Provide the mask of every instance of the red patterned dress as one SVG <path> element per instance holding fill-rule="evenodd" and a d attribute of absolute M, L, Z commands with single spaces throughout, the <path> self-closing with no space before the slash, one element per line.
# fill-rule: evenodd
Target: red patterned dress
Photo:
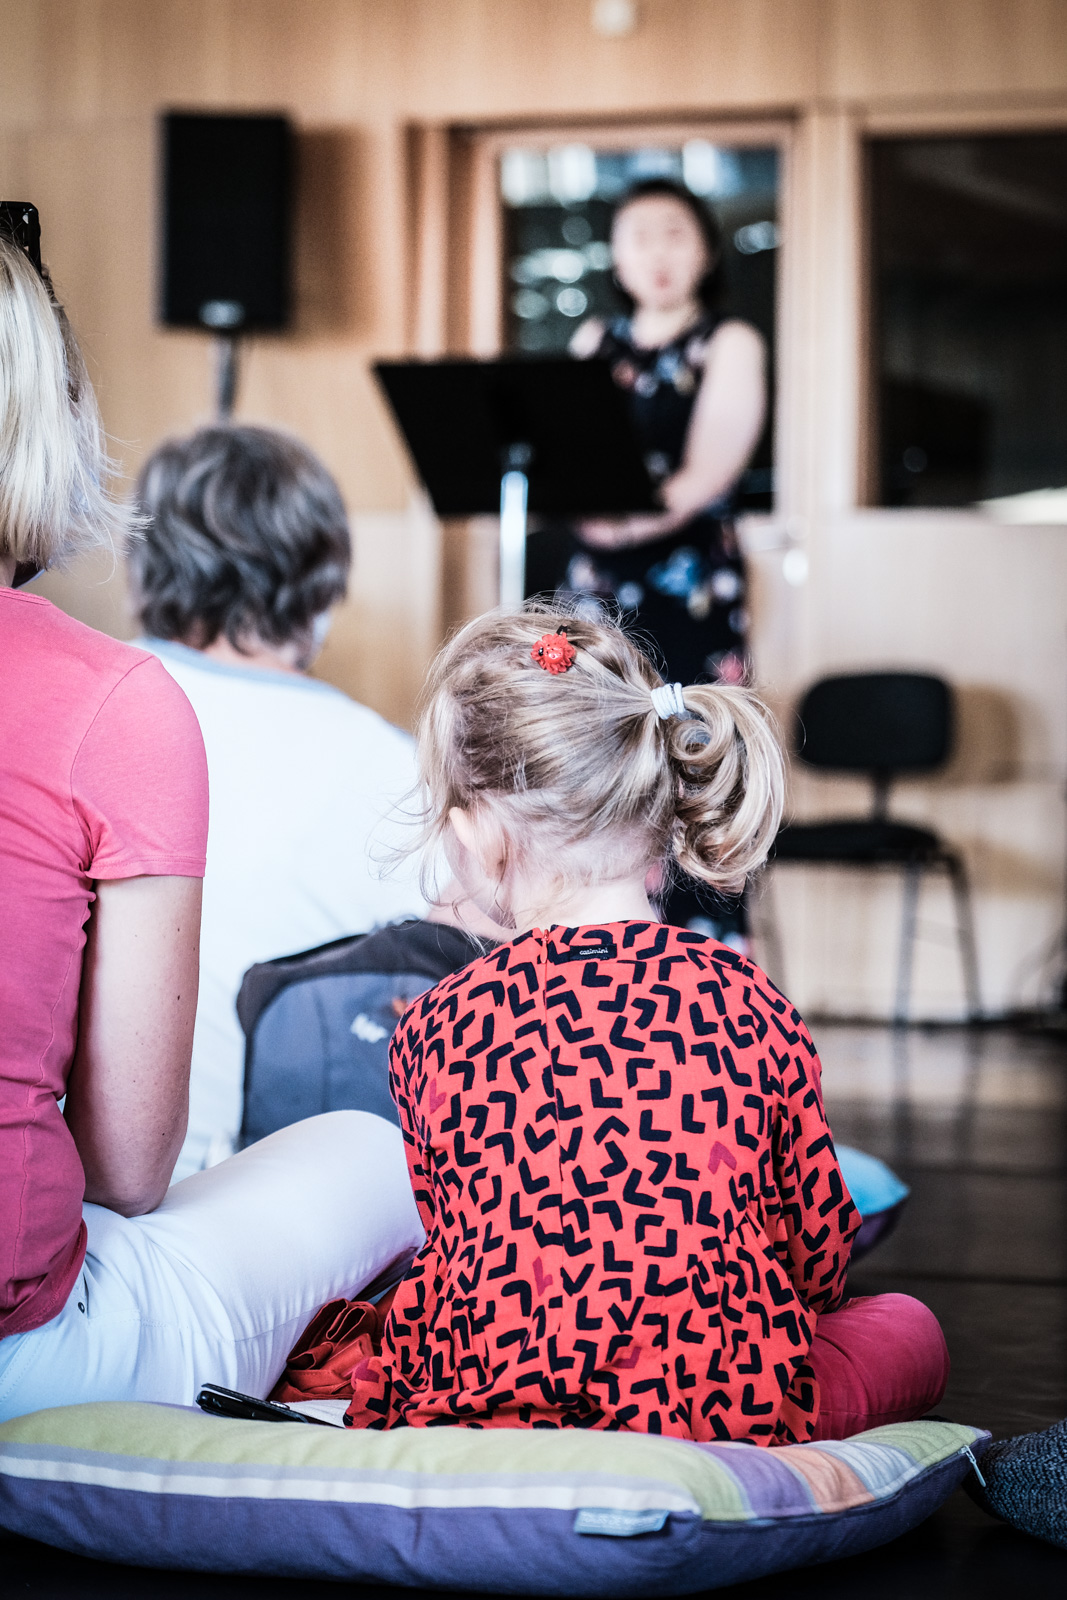
<path fill-rule="evenodd" d="M 703 935 L 659 924 L 624 922 L 598 927 L 537 929 L 493 950 L 421 997 L 402 1019 L 392 1042 L 390 1074 L 427 1241 L 395 1296 L 378 1355 L 368 1355 L 353 1372 L 349 1424 L 372 1428 L 443 1425 L 624 1428 L 700 1440 L 739 1439 L 765 1444 L 807 1440 L 818 1414 L 819 1396 L 808 1358 L 816 1317 L 841 1300 L 857 1213 L 844 1186 L 822 1106 L 818 1058 L 799 1016 L 759 969 Z"/>

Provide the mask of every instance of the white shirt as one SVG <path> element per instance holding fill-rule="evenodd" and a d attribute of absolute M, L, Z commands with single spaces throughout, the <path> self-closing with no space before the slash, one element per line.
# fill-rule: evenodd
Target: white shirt
<path fill-rule="evenodd" d="M 188 1134 L 175 1170 L 174 1182 L 224 1158 L 233 1150 L 241 1124 L 244 1042 L 234 1005 L 243 974 L 252 965 L 424 911 L 416 859 L 390 863 L 389 850 L 409 844 L 416 830 L 398 806 L 415 785 L 414 745 L 410 737 L 332 687 L 299 674 L 225 664 L 176 642 L 142 638 L 137 644 L 155 653 L 184 691 L 198 716 L 206 748 L 210 791 L 210 817 L 201 938 L 200 988 L 193 1047 Z"/>

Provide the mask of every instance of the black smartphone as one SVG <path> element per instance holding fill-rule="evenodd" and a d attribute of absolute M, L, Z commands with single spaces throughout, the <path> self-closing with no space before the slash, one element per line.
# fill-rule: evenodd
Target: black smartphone
<path fill-rule="evenodd" d="M 39 275 L 42 274 L 41 231 L 39 214 L 35 206 L 28 202 L 0 201 L 0 229 L 24 252 Z"/>
<path fill-rule="evenodd" d="M 246 1420 L 257 1420 L 279 1422 L 290 1422 L 315 1425 L 313 1420 L 283 1404 L 260 1399 L 213 1384 L 205 1384 L 196 1397 L 197 1405 L 210 1414 Z"/>

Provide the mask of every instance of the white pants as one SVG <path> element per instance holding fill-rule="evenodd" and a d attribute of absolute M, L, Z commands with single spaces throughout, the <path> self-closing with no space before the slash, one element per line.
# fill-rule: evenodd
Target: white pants
<path fill-rule="evenodd" d="M 224 1162 L 172 1186 L 156 1212 L 130 1219 L 91 1203 L 83 1208 L 89 1236 L 85 1262 L 63 1311 L 41 1328 L 0 1340 L 0 1421 L 48 1407 L 102 1400 L 148 1400 L 189 1405 L 205 1381 L 265 1397 L 278 1379 L 288 1352 L 320 1304 L 336 1296 L 355 1297 L 382 1272 L 421 1246 L 423 1233 L 410 1187 L 400 1130 L 380 1117 L 362 1111 L 340 1111 L 313 1118 L 280 1131 Z"/>

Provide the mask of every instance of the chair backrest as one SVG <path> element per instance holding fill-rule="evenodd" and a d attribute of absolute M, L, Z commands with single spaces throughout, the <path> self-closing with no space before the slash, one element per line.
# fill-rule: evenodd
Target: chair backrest
<path fill-rule="evenodd" d="M 398 1018 L 417 996 L 486 951 L 488 944 L 449 926 L 417 921 L 384 928 L 252 967 L 244 976 L 236 1007 L 246 1039 L 242 1147 L 284 1126 L 325 1111 L 356 1108 L 398 1121 L 388 1084 L 388 1050 Z"/>
<path fill-rule="evenodd" d="M 954 734 L 954 708 L 951 687 L 935 675 L 903 672 L 881 672 L 827 677 L 816 682 L 803 697 L 797 712 L 796 755 L 809 766 L 837 771 L 866 773 L 885 781 L 899 773 L 931 771 L 941 766 L 950 755 Z"/>

